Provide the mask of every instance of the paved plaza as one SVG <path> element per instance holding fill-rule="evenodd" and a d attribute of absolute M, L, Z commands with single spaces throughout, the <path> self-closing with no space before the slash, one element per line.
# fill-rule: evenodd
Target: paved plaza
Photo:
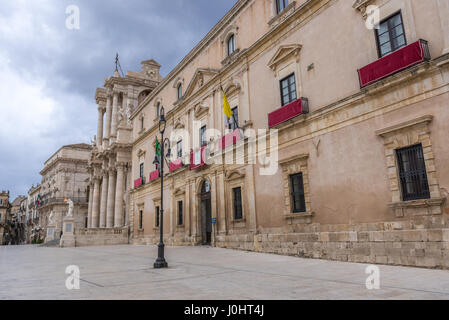
<path fill-rule="evenodd" d="M 156 246 L 123 246 L 64 248 L 28 246 L 0 246 L 0 299 L 196 299 L 200 300 L 217 299 L 409 299 L 449 299 L 449 271 L 389 266 L 380 266 L 380 290 L 367 290 L 365 283 L 368 276 L 365 272 L 367 265 L 360 264 L 308 259 L 207 247 L 166 247 L 166 257 L 169 264 L 169 269 L 156 270 L 151 267 L 158 252 Z M 68 290 L 65 284 L 68 276 L 65 272 L 68 265 L 79 265 L 81 279 L 79 290 Z"/>

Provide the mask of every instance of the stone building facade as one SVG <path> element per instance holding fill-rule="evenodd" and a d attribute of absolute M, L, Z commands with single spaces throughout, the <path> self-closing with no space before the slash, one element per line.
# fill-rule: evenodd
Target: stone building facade
<path fill-rule="evenodd" d="M 4 191 L 4 190 L 0 192 L 0 245 L 3 245 L 5 240 L 4 235 L 5 237 L 6 229 L 7 229 L 6 224 L 9 218 L 10 211 L 9 192 L 10 191 Z"/>
<path fill-rule="evenodd" d="M 136 109 L 138 104 L 159 84 L 161 77 L 159 71 L 161 66 L 154 60 L 142 61 L 142 72 L 128 72 L 123 78 L 116 69 L 113 75 L 105 80 L 104 88 L 97 89 L 95 96 L 98 107 L 98 116 L 97 133 L 92 151 L 89 159 L 90 189 L 87 230 L 78 230 L 77 239 L 77 244 L 92 244 L 105 243 L 114 244 L 128 242 L 128 238 L 130 190 L 132 177 L 131 170 L 132 124 L 129 118 L 132 112 Z"/>
<path fill-rule="evenodd" d="M 87 215 L 89 196 L 89 182 L 88 161 L 92 150 L 92 146 L 84 143 L 63 146 L 46 161 L 43 168 L 40 173 L 42 177 L 41 185 L 30 191 L 30 197 L 37 201 L 37 208 L 39 220 L 39 226 L 44 230 L 44 234 L 52 213 L 55 226 L 55 238 L 59 238 L 63 229 L 63 218 L 67 214 L 68 208 L 67 200 L 71 199 L 74 203 L 73 215 L 75 219 L 75 228 L 85 228 L 87 225 Z"/>
<path fill-rule="evenodd" d="M 164 231 L 166 243 L 176 245 L 212 244 L 221 247 L 348 261 L 432 267 L 449 267 L 449 209 L 447 201 L 449 186 L 447 127 L 449 119 L 449 0 L 443 0 L 309 0 L 287 1 L 265 0 L 240 0 L 205 37 L 132 111 L 131 159 L 130 184 L 129 220 L 131 241 L 136 244 L 156 244 L 159 237 L 161 201 L 160 179 L 154 165 L 156 136 L 160 141 L 158 124 L 160 107 L 164 106 L 167 125 L 165 136 L 171 138 L 172 162 L 165 165 L 164 212 Z M 381 21 L 379 30 L 368 29 L 371 5 L 378 6 Z M 99 160 L 93 220 L 97 225 L 101 173 Z M 236 117 L 232 121 L 224 118 L 223 90 Z M 254 153 L 250 129 L 263 130 Z M 232 164 L 221 164 L 210 160 L 224 160 L 228 156 L 235 158 Z M 178 130 L 189 133 L 181 137 Z"/>

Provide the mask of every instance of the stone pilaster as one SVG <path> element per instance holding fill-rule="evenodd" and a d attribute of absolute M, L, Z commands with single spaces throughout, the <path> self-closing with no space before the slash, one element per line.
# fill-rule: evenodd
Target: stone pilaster
<path fill-rule="evenodd" d="M 122 227 L 123 225 L 123 201 L 125 186 L 124 168 L 124 164 L 118 164 L 117 167 L 117 178 L 116 187 L 115 204 L 115 208 L 114 227 Z"/>
<path fill-rule="evenodd" d="M 107 210 L 106 227 L 111 229 L 114 225 L 114 212 L 115 206 L 116 184 L 116 173 L 115 169 L 111 168 L 109 171 L 109 185 L 108 189 L 107 206 Z"/>
<path fill-rule="evenodd" d="M 100 178 L 98 177 L 94 177 L 94 189 L 93 194 L 92 215 L 92 219 L 91 228 L 98 228 L 99 226 L 100 205 Z"/>
<path fill-rule="evenodd" d="M 112 97 L 110 92 L 108 92 L 106 106 L 105 128 L 105 132 L 103 140 L 105 141 L 104 146 L 105 147 L 107 147 L 107 144 L 109 140 L 111 127 L 112 107 L 111 99 Z"/>
<path fill-rule="evenodd" d="M 103 125 L 104 111 L 104 107 L 101 105 L 104 103 L 100 102 L 98 109 L 98 113 L 97 130 L 97 138 L 96 143 L 97 141 L 97 147 L 100 151 L 100 148 L 103 144 Z"/>
<path fill-rule="evenodd" d="M 92 228 L 92 219 L 93 205 L 93 201 L 94 187 L 91 183 L 89 190 L 89 194 L 88 211 L 88 228 Z"/>
<path fill-rule="evenodd" d="M 115 140 L 115 139 L 117 136 L 117 131 L 118 103 L 119 92 L 115 90 L 113 91 L 112 114 L 111 123 L 110 143 L 111 145 L 112 141 L 111 140 Z"/>
<path fill-rule="evenodd" d="M 106 226 L 106 214 L 107 206 L 108 186 L 108 172 L 105 170 L 103 174 L 103 179 L 101 191 L 101 195 L 100 214 L 100 218 L 99 227 L 101 228 L 105 228 Z"/>

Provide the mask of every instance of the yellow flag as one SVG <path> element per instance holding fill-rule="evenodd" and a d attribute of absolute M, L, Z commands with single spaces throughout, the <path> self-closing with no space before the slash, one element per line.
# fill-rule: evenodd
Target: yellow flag
<path fill-rule="evenodd" d="M 225 115 L 229 118 L 233 115 L 233 113 L 231 109 L 225 93 L 222 87 L 221 89 L 223 93 L 224 101 L 224 111 Z"/>

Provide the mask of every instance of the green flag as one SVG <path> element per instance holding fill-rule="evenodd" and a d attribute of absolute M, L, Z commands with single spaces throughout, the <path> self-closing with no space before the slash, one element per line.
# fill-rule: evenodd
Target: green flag
<path fill-rule="evenodd" d="M 157 138 L 156 139 L 155 149 L 156 155 L 159 155 L 157 156 L 161 157 L 161 146 Z"/>

